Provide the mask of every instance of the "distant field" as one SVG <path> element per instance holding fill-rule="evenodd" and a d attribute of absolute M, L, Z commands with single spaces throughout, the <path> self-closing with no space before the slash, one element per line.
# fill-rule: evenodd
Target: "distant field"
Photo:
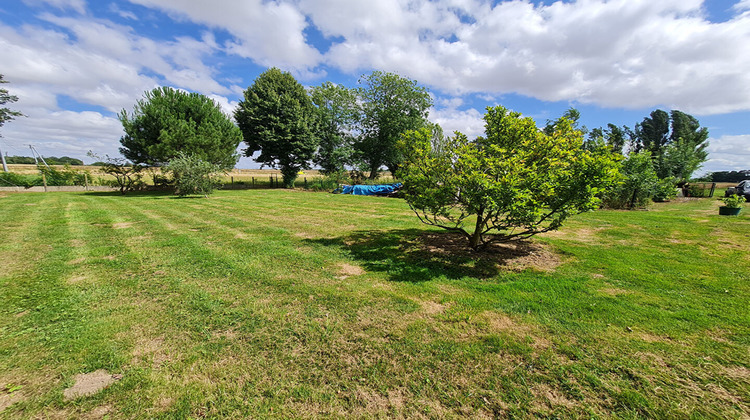
<path fill-rule="evenodd" d="M 241 176 L 266 176 L 280 174 L 280 170 L 270 169 L 234 169 L 228 173 L 228 175 Z M 36 165 L 9 164 L 9 171 L 25 174 L 30 174 L 39 172 Z M 101 174 L 101 167 L 97 166 L 83 165 L 85 166 L 71 166 L 70 168 L 74 170 L 84 170 L 89 171 L 93 174 Z M 306 170 L 308 171 L 303 171 L 306 176 L 319 176 L 318 170 Z M 62 169 L 63 165 L 49 165 L 52 167 L 58 169 Z"/>
<path fill-rule="evenodd" d="M 522 245 L 478 255 L 464 251 L 454 237 L 419 224 L 403 200 L 282 190 L 221 191 L 207 199 L 154 194 L 66 193 L 0 193 L 0 418 L 494 418 L 748 418 L 750 408 L 750 204 L 739 217 L 719 217 L 717 199 L 692 199 L 654 205 L 649 211 L 599 211 L 576 216 L 558 232 L 541 235 Z M 74 397 L 72 385 L 85 381 L 77 375 L 95 372 L 115 382 L 98 394 Z"/>

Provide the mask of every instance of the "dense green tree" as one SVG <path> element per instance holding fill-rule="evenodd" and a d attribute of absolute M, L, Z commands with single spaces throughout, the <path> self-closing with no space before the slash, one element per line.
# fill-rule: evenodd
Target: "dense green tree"
<path fill-rule="evenodd" d="M 123 125 L 125 134 L 120 141 L 123 147 L 119 150 L 126 158 L 135 163 L 160 167 L 181 153 L 190 153 L 205 161 L 229 170 L 236 164 L 238 157 L 236 150 L 242 139 L 240 130 L 212 99 L 197 93 L 190 93 L 168 87 L 161 87 L 145 93 L 145 98 L 137 102 L 132 113 L 122 110 L 118 117 Z"/>
<path fill-rule="evenodd" d="M 409 130 L 417 130 L 428 125 L 428 111 L 432 104 L 432 100 L 426 88 L 419 86 L 416 81 L 407 79 L 391 73 L 376 71 L 369 75 L 363 76 L 360 80 L 359 96 L 363 108 L 360 137 L 355 145 L 362 168 L 368 170 L 372 179 L 377 177 L 382 166 L 386 166 L 392 173 L 396 172 L 403 158 L 396 145 L 401 135 Z"/>
<path fill-rule="evenodd" d="M 164 168 L 173 175 L 175 182 L 176 192 L 179 196 L 194 195 L 202 195 L 206 197 L 213 192 L 220 184 L 219 175 L 222 169 L 217 165 L 201 160 L 198 156 L 181 153 L 177 157 L 170 160 Z"/>
<path fill-rule="evenodd" d="M 261 151 L 255 160 L 262 164 L 280 168 L 285 186 L 291 189 L 300 170 L 309 168 L 319 144 L 318 113 L 305 89 L 290 73 L 283 72 L 275 67 L 262 73 L 244 93 L 244 98 L 235 110 L 235 118 L 242 132 L 244 140 L 248 147 L 245 152 L 247 156 L 252 156 L 255 152 Z"/>
<path fill-rule="evenodd" d="M 320 142 L 318 151 L 313 162 L 320 167 L 322 173 L 328 175 L 345 172 L 347 165 L 353 165 L 355 133 L 358 129 L 361 114 L 356 91 L 330 82 L 326 82 L 311 89 L 311 99 L 317 110 L 319 121 L 319 138 Z"/>
<path fill-rule="evenodd" d="M 460 233 L 466 237 L 471 248 L 477 250 L 494 241 L 507 241 L 527 238 L 536 234 L 559 228 L 565 219 L 571 215 L 596 208 L 599 202 L 598 197 L 616 180 L 616 157 L 610 153 L 588 151 L 583 148 L 583 133 L 573 128 L 572 122 L 564 118 L 558 120 L 550 133 L 538 129 L 532 119 L 499 106 L 487 109 L 485 117 L 485 136 L 472 141 L 460 132 L 447 139 L 448 146 L 436 151 L 433 133 L 427 128 L 406 133 L 400 141 L 400 148 L 404 155 L 404 163 L 398 174 L 404 183 L 405 198 L 422 222 Z"/>
<path fill-rule="evenodd" d="M 661 156 L 662 150 L 669 142 L 670 122 L 669 114 L 662 110 L 656 110 L 651 112 L 649 117 L 645 117 L 641 123 L 636 124 L 635 129 L 635 138 L 634 151 L 639 152 L 643 150 L 649 151 L 653 159 L 657 159 Z"/>
<path fill-rule="evenodd" d="M 16 118 L 24 115 L 18 111 L 14 111 L 6 107 L 0 107 L 0 128 L 7 122 Z M 4 104 L 14 103 L 18 101 L 18 97 L 10 94 L 8 90 L 0 87 L 0 105 L 6 105 Z M 3 75 L 0 73 L 0 84 L 10 83 L 3 79 Z"/>
<path fill-rule="evenodd" d="M 707 128 L 701 126 L 697 119 L 690 115 L 674 109 L 669 113 L 662 110 L 655 110 L 640 123 L 636 125 L 633 151 L 638 152 L 645 150 L 650 152 L 655 171 L 658 177 L 663 179 L 673 177 L 682 182 L 687 181 L 708 157 L 707 146 L 708 132 Z"/>

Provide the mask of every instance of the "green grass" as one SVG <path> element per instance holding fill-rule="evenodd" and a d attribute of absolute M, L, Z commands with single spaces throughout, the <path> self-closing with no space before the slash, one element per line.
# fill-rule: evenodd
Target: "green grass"
<path fill-rule="evenodd" d="M 446 254 L 420 246 L 424 233 L 443 234 L 419 223 L 402 200 L 278 190 L 220 191 L 209 199 L 178 199 L 161 194 L 33 193 L 0 195 L 0 418 L 108 416 L 112 418 L 497 417 L 744 418 L 750 413 L 750 206 L 738 217 L 718 217 L 718 200 L 709 199 L 657 204 L 648 211 L 598 211 L 573 217 L 560 231 L 535 237 L 528 257 L 555 256 L 545 270 L 515 268 L 511 261 L 464 253 Z M 76 374 L 104 369 L 123 378 L 100 393 L 66 402 L 62 395 Z"/>

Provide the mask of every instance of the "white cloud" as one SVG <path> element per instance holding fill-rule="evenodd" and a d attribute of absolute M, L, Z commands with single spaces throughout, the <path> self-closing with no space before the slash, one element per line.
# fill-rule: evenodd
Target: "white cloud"
<path fill-rule="evenodd" d="M 221 28 L 232 34 L 235 40 L 226 45 L 228 51 L 241 57 L 249 58 L 264 66 L 275 66 L 299 72 L 305 72 L 318 65 L 321 56 L 318 50 L 307 43 L 303 32 L 307 26 L 306 18 L 298 9 L 291 4 L 281 1 L 244 0 L 240 2 L 233 0 L 215 0 L 208 2 L 198 1 L 188 2 L 181 0 L 129 0 L 133 3 L 165 11 L 177 19 L 186 19 L 215 28 Z"/>
<path fill-rule="evenodd" d="M 537 6 L 526 1 L 509 1 L 496 4 L 476 1 L 423 1 L 392 0 L 382 1 L 300 0 L 300 6 L 323 33 L 331 37 L 342 37 L 343 41 L 335 43 L 325 55 L 326 62 L 349 72 L 374 68 L 398 72 L 449 93 L 519 93 L 547 101 L 572 100 L 604 106 L 634 108 L 665 106 L 705 115 L 750 109 L 750 28 L 750 15 L 740 15 L 724 23 L 712 23 L 702 18 L 702 2 L 698 0 L 631 0 L 556 2 L 549 6 Z"/>
<path fill-rule="evenodd" d="M 718 171 L 745 170 L 750 169 L 750 134 L 746 135 L 728 135 L 715 139 L 713 138 L 709 139 L 709 159 L 700 171 L 700 173 Z"/>
<path fill-rule="evenodd" d="M 118 14 L 121 17 L 126 19 L 135 20 L 139 20 L 137 16 L 132 12 L 124 10 L 123 10 L 115 3 L 111 3 L 109 8 L 110 12 Z"/>
<path fill-rule="evenodd" d="M 33 6 L 48 5 L 56 8 L 61 10 L 70 9 L 74 10 L 80 14 L 86 14 L 85 0 L 23 0 L 23 2 L 29 5 Z"/>
<path fill-rule="evenodd" d="M 3 135 L 10 144 L 34 144 L 42 154 L 69 154 L 82 157 L 88 149 L 116 156 L 122 129 L 120 123 L 112 114 L 106 115 L 99 112 L 78 112 L 60 109 L 58 104 L 63 95 L 81 103 L 100 107 L 112 113 L 131 108 L 144 92 L 160 85 L 165 84 L 209 95 L 226 109 L 232 104 L 221 96 L 234 93 L 235 87 L 227 88 L 213 79 L 214 69 L 203 63 L 204 58 L 214 53 L 218 47 L 211 34 L 206 34 L 200 39 L 181 37 L 168 41 L 157 41 L 137 35 L 130 27 L 115 24 L 111 22 L 87 17 L 60 17 L 47 13 L 38 17 L 66 31 L 27 25 L 16 28 L 0 24 L 0 56 L 14 58 L 3 63 L 2 73 L 11 84 L 7 86 L 20 99 L 14 108 L 28 115 L 3 127 Z"/>
<path fill-rule="evenodd" d="M 42 156 L 60 156 L 64 155 L 81 158 L 90 150 L 100 154 L 119 155 L 117 141 L 122 135 L 122 126 L 116 118 L 105 116 L 97 112 L 50 111 L 44 108 L 32 108 L 24 110 L 27 116 L 19 118 L 3 126 L 3 143 L 10 146 L 10 154 L 21 153 L 28 155 L 28 145 L 32 143 Z"/>
<path fill-rule="evenodd" d="M 483 114 L 472 108 L 460 110 L 456 107 L 461 105 L 461 101 L 454 98 L 442 102 L 443 108 L 434 108 L 430 110 L 430 121 L 439 124 L 442 128 L 445 135 L 452 136 L 456 130 L 468 136 L 469 139 L 484 135 L 484 127 Z"/>

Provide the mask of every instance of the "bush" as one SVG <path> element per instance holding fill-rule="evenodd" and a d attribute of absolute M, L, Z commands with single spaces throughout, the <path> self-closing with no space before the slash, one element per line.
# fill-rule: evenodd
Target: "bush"
<path fill-rule="evenodd" d="M 192 195 L 197 194 L 207 196 L 212 193 L 221 183 L 218 173 L 222 170 L 219 166 L 205 161 L 194 155 L 181 154 L 170 161 L 165 167 L 166 171 L 172 172 L 175 181 L 176 193 L 180 196 Z"/>
<path fill-rule="evenodd" d="M 472 249 L 477 250 L 494 241 L 503 242 L 528 238 L 536 234 L 558 229 L 569 216 L 596 208 L 599 204 L 598 196 L 616 179 L 616 163 L 613 155 L 583 150 L 583 134 L 574 128 L 569 120 L 561 118 L 549 134 L 538 130 L 533 120 L 499 106 L 487 109 L 484 119 L 486 136 L 472 141 L 459 132 L 446 140 L 446 147 L 434 149 L 430 130 L 408 131 L 402 138 L 400 145 L 404 158 L 404 164 L 397 176 L 403 180 L 403 192 L 407 202 L 422 222 L 464 235 Z"/>
<path fill-rule="evenodd" d="M 0 186 L 7 187 L 20 187 L 29 188 L 33 186 L 42 185 L 42 181 L 41 176 L 35 175 L 18 174 L 11 172 L 5 173 L 0 173 Z"/>
<path fill-rule="evenodd" d="M 655 172 L 653 167 L 650 152 L 641 152 L 639 153 L 632 153 L 621 163 L 620 172 L 620 179 L 617 185 L 605 194 L 603 201 L 605 207 L 616 209 L 632 209 L 645 207 L 660 189 L 660 181 Z M 663 187 L 661 193 L 666 195 Z"/>
<path fill-rule="evenodd" d="M 655 201 L 662 202 L 669 201 L 677 196 L 676 178 L 670 177 L 669 178 L 661 179 L 658 183 L 655 188 L 653 199 Z"/>

